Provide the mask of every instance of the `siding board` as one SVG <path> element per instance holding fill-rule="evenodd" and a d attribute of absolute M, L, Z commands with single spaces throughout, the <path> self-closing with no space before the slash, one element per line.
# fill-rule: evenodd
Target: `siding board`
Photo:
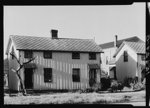
<path fill-rule="evenodd" d="M 43 53 L 39 51 L 40 52 L 34 52 L 34 56 L 36 56 L 34 63 L 36 63 L 38 68 L 35 70 L 34 75 L 35 73 L 34 82 L 34 88 L 37 89 L 79 89 L 83 88 L 88 87 L 88 74 L 87 63 L 99 63 L 99 61 L 91 60 L 93 61 L 88 60 L 88 54 L 81 54 L 81 56 L 79 60 L 73 60 L 71 56 L 71 53 L 67 53 L 63 54 L 64 53 L 53 53 L 53 58 L 51 59 L 44 59 L 43 57 Z M 43 68 L 52 68 L 53 72 L 53 82 L 51 83 L 45 83 L 44 80 Z M 80 68 L 80 83 L 78 83 L 72 82 L 72 69 L 74 68 Z M 25 62 L 29 60 L 26 59 L 21 59 Z M 22 53 L 20 53 L 23 58 L 24 56 L 23 51 Z"/>

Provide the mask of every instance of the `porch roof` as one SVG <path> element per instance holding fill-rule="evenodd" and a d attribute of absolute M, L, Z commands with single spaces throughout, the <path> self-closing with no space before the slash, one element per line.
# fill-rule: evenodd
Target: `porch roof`
<path fill-rule="evenodd" d="M 36 68 L 36 64 L 34 63 L 27 63 L 29 64 L 25 64 L 24 67 L 27 68 Z"/>
<path fill-rule="evenodd" d="M 89 68 L 92 69 L 100 69 L 100 66 L 97 64 L 88 64 Z"/>

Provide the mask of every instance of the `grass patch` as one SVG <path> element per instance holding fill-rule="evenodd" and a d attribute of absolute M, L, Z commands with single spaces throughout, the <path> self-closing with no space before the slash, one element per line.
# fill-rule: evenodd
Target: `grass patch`
<path fill-rule="evenodd" d="M 24 96 L 18 95 L 12 97 L 8 96 L 10 95 L 4 96 L 4 104 L 104 104 L 115 103 L 124 102 L 128 102 L 136 100 L 145 101 L 144 95 L 145 97 L 145 91 L 138 91 L 140 92 L 135 92 L 117 93 L 95 93 L 97 92 L 89 93 L 77 93 L 79 92 L 71 93 L 51 93 L 36 95 L 37 94 L 33 95 Z"/>

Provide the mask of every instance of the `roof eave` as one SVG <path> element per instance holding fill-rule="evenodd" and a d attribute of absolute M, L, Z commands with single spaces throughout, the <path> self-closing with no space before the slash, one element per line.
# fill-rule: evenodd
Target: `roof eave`
<path fill-rule="evenodd" d="M 15 49 L 18 50 L 22 51 L 26 50 L 39 51 L 47 51 L 60 52 L 80 52 L 87 53 L 91 52 L 98 53 L 105 53 L 102 51 L 71 51 L 67 50 L 69 51 L 59 50 L 45 50 L 33 49 L 23 49 L 17 48 L 19 49 Z"/>
<path fill-rule="evenodd" d="M 137 54 L 144 54 L 145 55 L 147 53 L 138 53 L 137 51 Z"/>

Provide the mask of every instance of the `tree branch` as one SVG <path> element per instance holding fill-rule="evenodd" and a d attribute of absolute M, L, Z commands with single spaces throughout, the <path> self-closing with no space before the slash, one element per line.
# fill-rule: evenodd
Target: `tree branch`
<path fill-rule="evenodd" d="M 19 64 L 20 65 L 21 65 L 19 61 L 15 55 L 11 53 L 9 54 L 14 57 L 17 61 Z"/>
<path fill-rule="evenodd" d="M 35 59 L 37 57 L 33 57 L 35 58 L 32 58 L 28 61 L 22 64 L 24 65 L 29 63 Z"/>

